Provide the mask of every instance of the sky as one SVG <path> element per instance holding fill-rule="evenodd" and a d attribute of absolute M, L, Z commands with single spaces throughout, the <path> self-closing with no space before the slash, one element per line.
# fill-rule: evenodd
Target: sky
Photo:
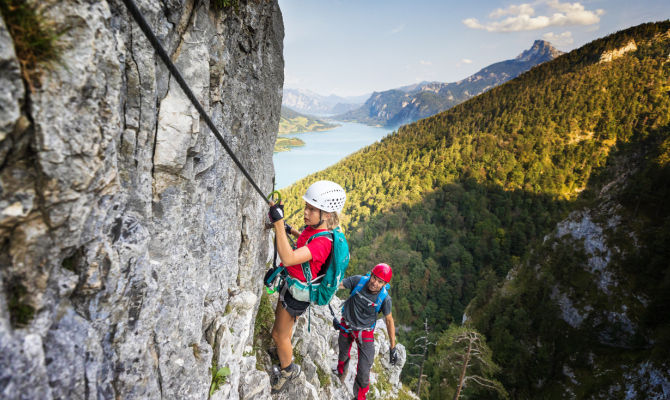
<path fill-rule="evenodd" d="M 456 82 L 493 63 L 514 58 L 538 39 L 547 40 L 559 50 L 567 52 L 594 40 L 623 29 L 643 23 L 670 19 L 670 0 L 584 0 L 577 2 L 558 0 L 541 0 L 530 2 L 493 0 L 471 1 L 430 0 L 278 0 L 284 23 L 285 88 L 306 89 L 322 95 L 358 96 L 424 81 Z"/>

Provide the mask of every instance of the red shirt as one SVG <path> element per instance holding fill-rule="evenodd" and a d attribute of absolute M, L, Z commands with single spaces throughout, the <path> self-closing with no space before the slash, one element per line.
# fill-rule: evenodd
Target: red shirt
<path fill-rule="evenodd" d="M 310 268 L 313 280 L 318 275 L 323 265 L 326 261 L 330 253 L 332 246 L 332 241 L 330 235 L 323 236 L 313 239 L 307 246 L 312 256 L 310 263 Z M 297 248 L 303 247 L 311 236 L 319 232 L 327 231 L 324 229 L 316 230 L 308 226 L 301 232 L 301 233 L 297 240 L 296 245 Z M 302 270 L 302 266 L 299 264 L 292 266 L 286 266 L 286 269 L 289 275 L 302 281 L 307 282 Z"/>

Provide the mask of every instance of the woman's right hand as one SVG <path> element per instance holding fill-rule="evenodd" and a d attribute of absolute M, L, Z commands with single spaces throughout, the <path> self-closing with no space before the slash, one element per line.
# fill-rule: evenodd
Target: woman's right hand
<path fill-rule="evenodd" d="M 283 205 L 281 202 L 277 204 L 275 204 L 271 202 L 270 211 L 269 209 L 268 215 L 270 220 L 273 224 L 278 221 L 283 219 L 284 218 L 284 214 Z"/>

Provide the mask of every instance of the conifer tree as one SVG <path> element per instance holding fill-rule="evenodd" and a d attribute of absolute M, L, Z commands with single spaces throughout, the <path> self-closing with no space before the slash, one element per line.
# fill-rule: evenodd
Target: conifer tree
<path fill-rule="evenodd" d="M 492 353 L 483 336 L 474 329 L 466 326 L 451 325 L 449 329 L 443 333 L 438 341 L 433 359 L 434 363 L 433 371 L 443 373 L 438 382 L 433 382 L 434 391 L 430 394 L 433 398 L 445 398 L 452 397 L 456 400 L 463 398 L 465 393 L 473 394 L 483 391 L 494 391 L 502 398 L 508 398 L 508 394 L 502 384 L 495 379 L 495 375 L 501 368 L 492 360 Z"/>

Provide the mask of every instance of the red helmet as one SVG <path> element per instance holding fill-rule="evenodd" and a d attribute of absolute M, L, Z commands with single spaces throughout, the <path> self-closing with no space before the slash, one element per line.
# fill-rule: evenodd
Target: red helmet
<path fill-rule="evenodd" d="M 387 264 L 383 263 L 380 263 L 375 266 L 372 270 L 372 274 L 373 274 L 384 281 L 388 283 L 391 279 L 392 277 L 392 271 L 391 267 Z"/>

